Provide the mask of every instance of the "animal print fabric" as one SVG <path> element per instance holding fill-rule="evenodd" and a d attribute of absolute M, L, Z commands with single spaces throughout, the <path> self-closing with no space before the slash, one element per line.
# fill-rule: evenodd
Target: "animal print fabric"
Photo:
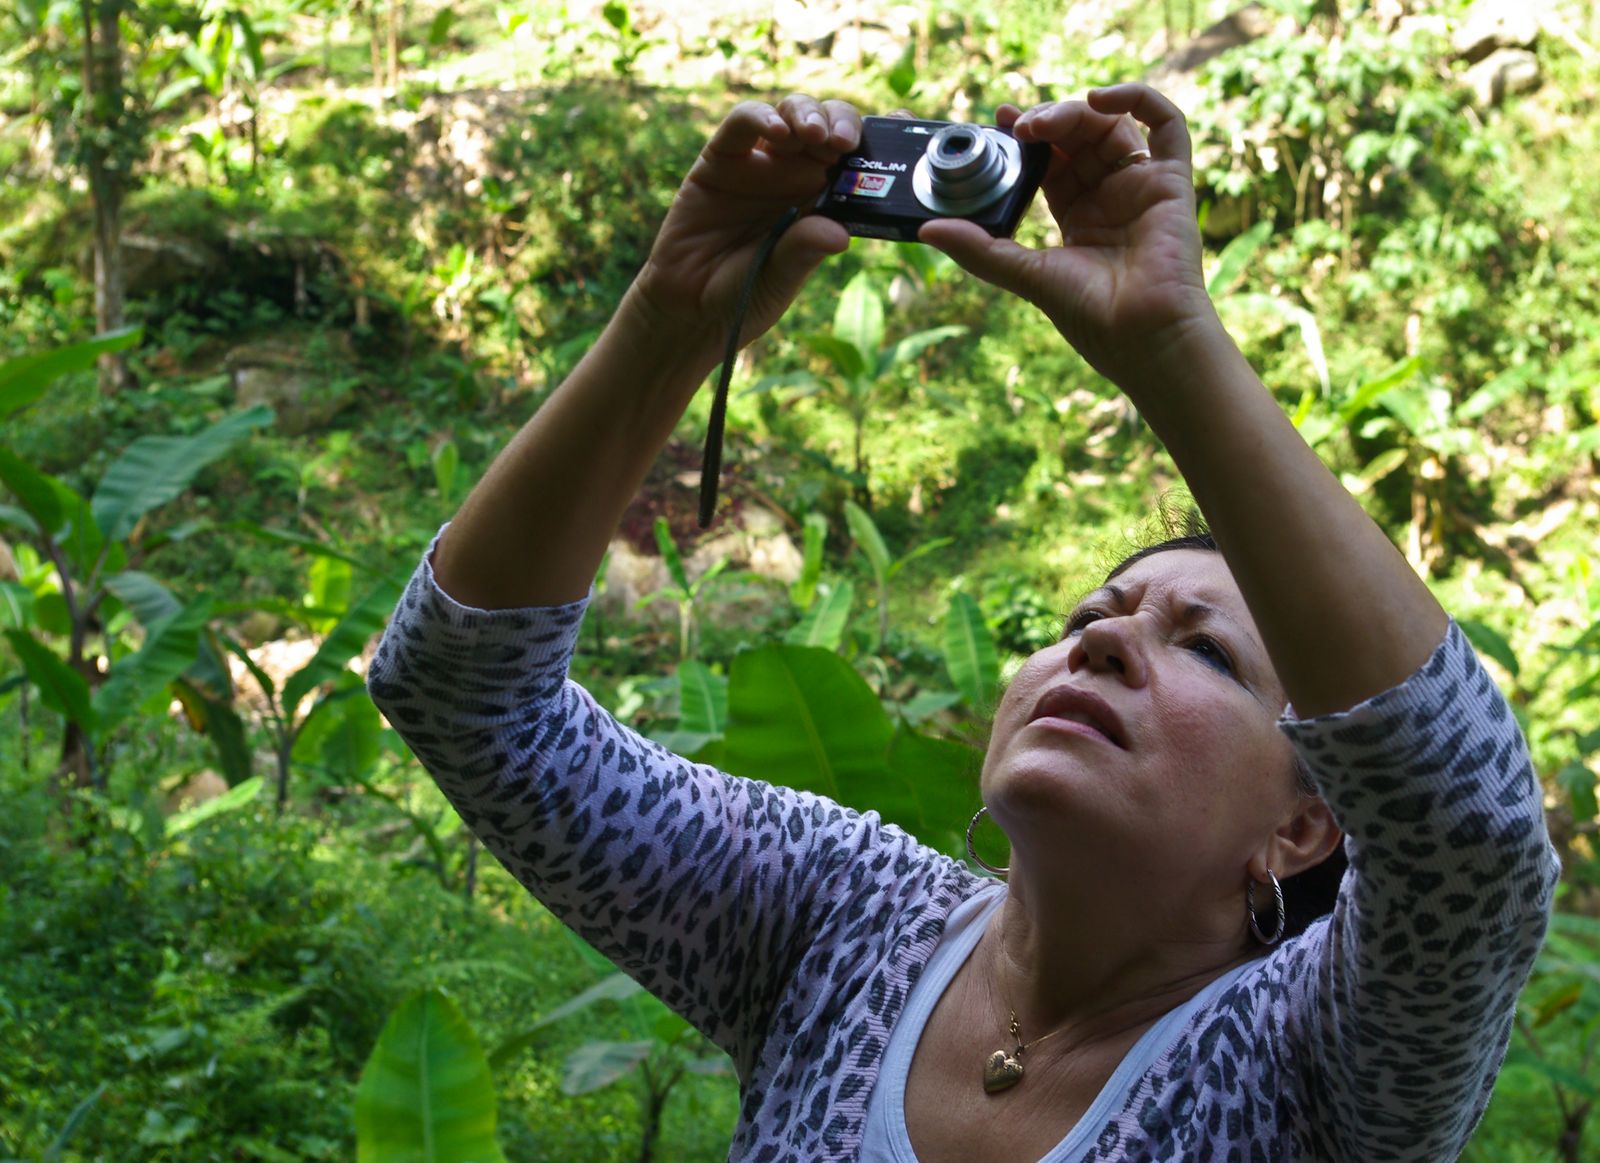
<path fill-rule="evenodd" d="M 890 1033 L 954 906 L 986 883 L 898 828 L 816 796 L 694 765 L 620 725 L 566 674 L 586 604 L 491 612 L 462 607 L 437 588 L 426 557 L 404 594 L 367 677 L 372 696 L 486 847 L 547 907 L 728 1052 L 741 1080 L 741 1110 L 728 1158 L 763 1163 L 854 1159 L 868 1099 Z M 1508 1040 L 1515 999 L 1543 937 L 1557 871 L 1524 741 L 1507 706 L 1454 623 L 1430 660 L 1403 684 L 1345 713 L 1280 725 L 1307 762 L 1347 831 L 1351 863 L 1334 914 L 1267 954 L 1191 1021 L 1149 1069 L 1080 1161 L 1422 1160 L 1454 1160 L 1482 1112 Z"/>

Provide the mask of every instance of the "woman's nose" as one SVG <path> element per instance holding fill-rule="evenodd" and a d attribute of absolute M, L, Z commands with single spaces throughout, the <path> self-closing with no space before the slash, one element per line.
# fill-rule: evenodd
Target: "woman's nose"
<path fill-rule="evenodd" d="M 1135 687 L 1143 686 L 1147 678 L 1147 656 L 1132 618 L 1113 617 L 1093 620 L 1081 632 L 1069 655 L 1068 664 L 1070 670 L 1086 668 L 1092 671 L 1115 674 L 1125 684 Z"/>

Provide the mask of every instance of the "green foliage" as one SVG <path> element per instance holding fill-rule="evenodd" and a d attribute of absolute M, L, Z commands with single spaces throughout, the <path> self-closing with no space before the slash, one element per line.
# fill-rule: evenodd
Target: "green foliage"
<path fill-rule="evenodd" d="M 681 1064 L 660 1136 L 681 1158 L 721 1158 L 737 1104 L 731 1082 L 697 1077 L 693 1039 L 665 1058 L 644 999 L 601 991 L 569 1022 L 553 1019 L 608 970 L 581 961 L 511 881 L 489 868 L 464 914 L 470 852 L 458 820 L 399 746 L 346 666 L 369 642 L 393 583 L 516 424 L 583 353 L 634 271 L 705 131 L 734 100 L 815 86 L 871 108 L 971 117 L 1144 72 L 1184 33 L 1180 13 L 1131 8 L 1109 21 L 1046 3 L 861 14 L 881 53 L 799 43 L 768 13 L 715 15 L 692 37 L 637 3 L 579 14 L 539 2 L 436 12 L 260 4 L 198 10 L 123 5 L 129 105 L 92 111 L 81 93 L 79 9 L 29 0 L 4 10 L 0 80 L 0 329 L 9 363 L 0 366 L 0 515 L 19 575 L 0 586 L 0 783 L 11 808 L 1 824 L 0 1156 L 349 1159 L 354 1075 L 401 998 L 448 979 L 487 1045 L 522 1043 L 494 1061 L 506 1158 L 632 1158 L 641 1121 L 606 1078 L 638 1083 L 642 1113 Z M 1503 684 L 1534 748 L 1568 882 L 1553 940 L 1523 1001 L 1523 1027 L 1470 1159 L 1543 1160 L 1562 1137 L 1594 1155 L 1596 1119 L 1573 1123 L 1591 1097 L 1593 941 L 1583 926 L 1600 892 L 1600 631 L 1591 481 L 1600 447 L 1600 230 L 1585 195 L 1600 181 L 1591 63 L 1557 37 L 1537 46 L 1546 87 L 1494 110 L 1469 109 L 1429 18 L 1460 15 L 1425 3 L 1399 33 L 1362 11 L 1339 21 L 1280 3 L 1302 24 L 1213 59 L 1191 106 L 1218 308 L 1307 438 L 1435 585 Z M 757 345 L 729 426 L 739 497 L 793 521 L 802 565 L 788 592 L 723 566 L 689 581 L 690 544 L 660 545 L 679 633 L 595 610 L 579 675 L 656 738 L 711 762 L 773 757 L 954 852 L 972 807 L 982 708 L 1017 657 L 1055 639 L 1065 592 L 1173 479 L 1133 412 L 1029 309 L 959 276 L 928 249 L 861 243 L 822 269 L 780 330 Z M 134 286 L 131 390 L 102 400 L 89 383 L 90 342 L 87 207 L 70 171 L 97 150 L 131 175 L 128 230 L 208 257 Z M 262 331 L 301 347 L 351 405 L 333 428 L 239 443 L 173 492 L 202 432 L 231 406 L 225 353 Z M 101 790 L 62 813 L 38 789 L 69 724 L 91 728 Z M 410 78 L 391 93 L 373 87 L 367 39 L 392 12 Z M 159 796 L 207 762 L 238 786 L 215 801 L 163 817 Z M 248 648 L 300 632 L 324 643 L 302 674 L 265 673 Z M 276 763 L 281 820 L 264 813 L 256 765 Z M 253 675 L 235 692 L 225 660 Z M 1036 211 L 1021 240 L 1047 237 Z"/>
<path fill-rule="evenodd" d="M 366 1065 L 355 1098 L 355 1120 L 360 1163 L 499 1163 L 503 1158 L 495 1138 L 496 1102 L 489 1065 L 468 1022 L 447 995 L 433 988 L 413 994 L 392 1013 Z"/>

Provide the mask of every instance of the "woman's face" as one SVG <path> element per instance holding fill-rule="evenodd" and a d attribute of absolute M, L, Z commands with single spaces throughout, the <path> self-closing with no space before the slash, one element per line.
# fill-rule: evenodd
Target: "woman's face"
<path fill-rule="evenodd" d="M 1200 881 L 1194 887 L 1236 892 L 1248 862 L 1299 800 L 1291 747 L 1274 725 L 1287 700 L 1242 597 L 1220 553 L 1172 549 L 1142 559 L 1074 607 L 1062 641 L 1033 655 L 1013 679 L 998 709 L 983 772 L 984 800 L 1013 841 L 1013 863 L 1028 867 L 1061 859 L 1111 871 L 1133 865 L 1146 872 Z"/>

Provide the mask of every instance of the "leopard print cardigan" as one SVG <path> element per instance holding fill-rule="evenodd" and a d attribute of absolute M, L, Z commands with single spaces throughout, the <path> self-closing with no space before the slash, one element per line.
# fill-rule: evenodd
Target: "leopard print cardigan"
<path fill-rule="evenodd" d="M 566 676 L 585 605 L 489 612 L 460 607 L 436 586 L 426 557 L 404 594 L 367 677 L 372 696 L 483 843 L 546 906 L 730 1054 L 741 1085 L 741 1109 L 729 1159 L 763 1163 L 853 1160 L 859 1147 L 866 1106 L 890 1032 L 953 907 L 986 882 L 891 824 L 816 796 L 694 765 L 622 726 Z M 1483 1111 L 1508 1041 L 1516 997 L 1543 937 L 1557 872 L 1524 740 L 1507 706 L 1454 623 L 1431 659 L 1402 685 L 1342 714 L 1279 724 L 1309 765 L 1346 831 L 1350 865 L 1334 913 L 1267 954 L 1198 1014 L 1152 1065 L 1080 1161 L 1453 1160 Z"/>

